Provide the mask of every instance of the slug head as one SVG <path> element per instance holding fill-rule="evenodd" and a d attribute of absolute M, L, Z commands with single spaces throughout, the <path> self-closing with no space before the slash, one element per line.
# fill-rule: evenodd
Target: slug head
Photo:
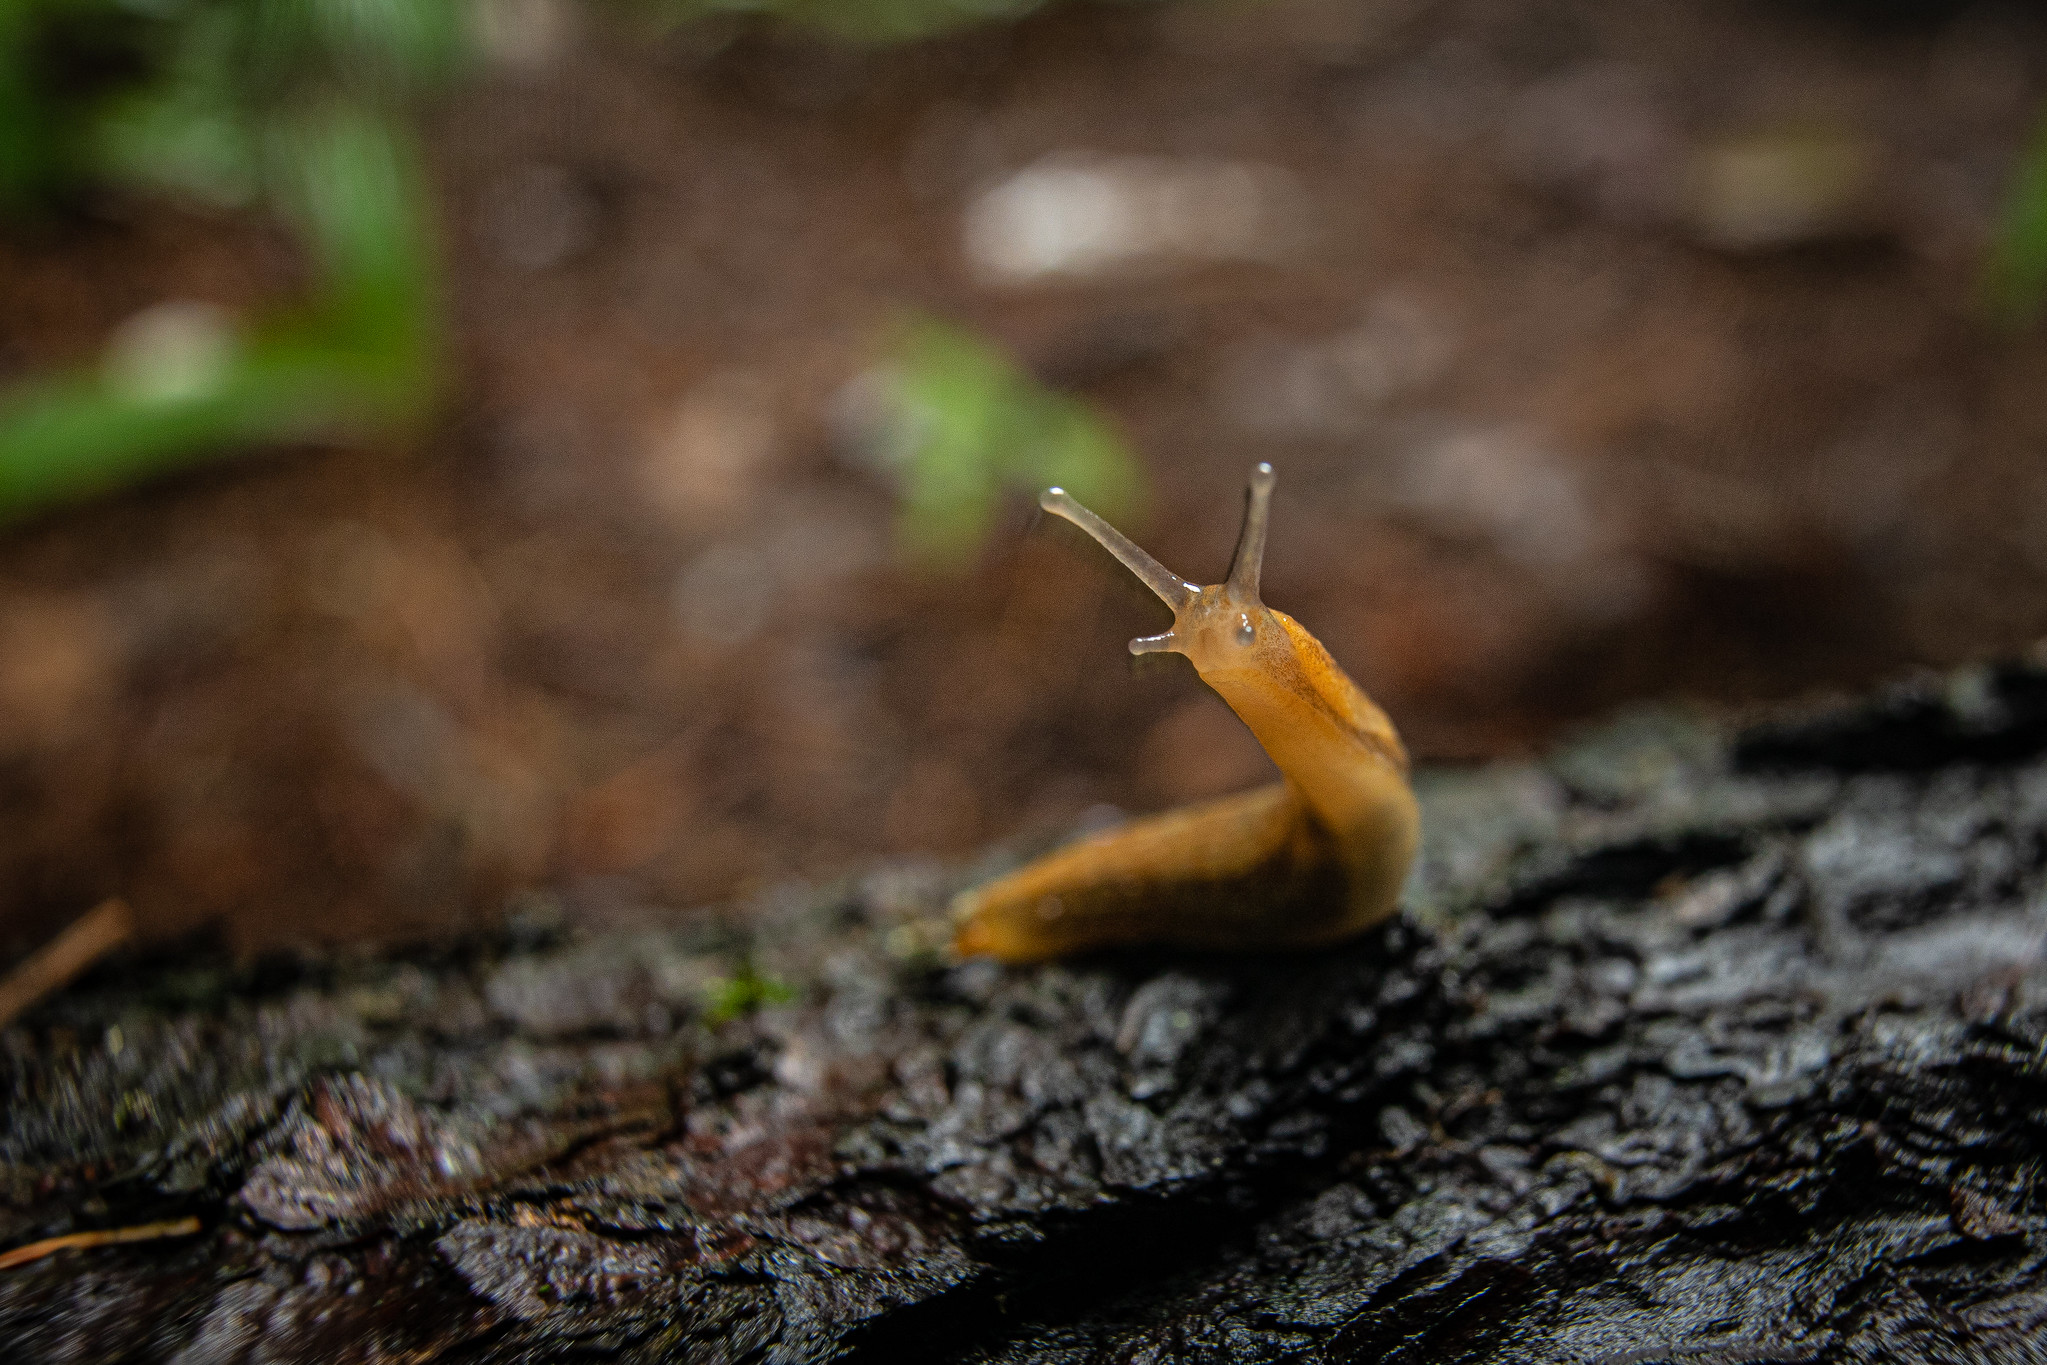
<path fill-rule="evenodd" d="M 1203 586 L 1183 580 L 1061 489 L 1051 488 L 1041 495 L 1040 506 L 1082 528 L 1129 569 L 1175 613 L 1172 628 L 1160 634 L 1131 640 L 1132 654 L 1172 652 L 1187 656 L 1202 676 L 1212 682 L 1231 673 L 1254 670 L 1275 650 L 1293 651 L 1288 633 L 1260 598 L 1260 578 L 1275 474 L 1270 463 L 1259 463 L 1251 473 L 1242 528 L 1228 577 L 1222 584 Z"/>

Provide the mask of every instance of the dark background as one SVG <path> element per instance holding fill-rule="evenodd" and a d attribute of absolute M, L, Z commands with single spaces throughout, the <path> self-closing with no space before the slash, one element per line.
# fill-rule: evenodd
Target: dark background
<path fill-rule="evenodd" d="M 420 110 L 438 224 L 449 370 L 431 417 L 392 436 L 280 448 L 17 521 L 0 542 L 0 957 L 22 953 L 105 894 L 125 894 L 157 936 L 220 926 L 236 949 L 433 936 L 479 925 L 533 895 L 588 921 L 615 922 L 906 857 L 965 859 L 995 839 L 1053 837 L 1101 806 L 1146 810 L 1259 781 L 1263 755 L 1184 667 L 1130 672 L 1123 642 L 1160 621 L 1106 561 L 1039 527 L 1021 486 L 965 562 L 915 561 L 894 545 L 897 489 L 863 457 L 846 415 L 907 309 L 967 327 L 1117 423 L 1147 476 L 1149 507 L 1128 529 L 1173 569 L 1209 581 L 1225 569 L 1249 464 L 1280 469 L 1266 596 L 1315 631 L 1431 761 L 1523 754 L 1571 724 L 1645 697 L 1736 707 L 2024 649 L 2047 625 L 2047 340 L 1986 304 L 1986 270 L 2047 82 L 2047 29 L 2018 7 L 1384 0 L 1077 6 L 881 48 L 729 19 L 652 31 L 615 7 L 500 4 L 475 69 Z M 143 309 L 190 299 L 248 312 L 306 286 L 301 246 L 269 215 L 105 190 L 0 232 L 0 380 L 86 365 Z M 987 189 L 1052 155 L 1280 168 L 1265 260 L 1204 260 L 1157 252 L 1082 278 L 992 280 L 967 257 L 962 222 Z"/>

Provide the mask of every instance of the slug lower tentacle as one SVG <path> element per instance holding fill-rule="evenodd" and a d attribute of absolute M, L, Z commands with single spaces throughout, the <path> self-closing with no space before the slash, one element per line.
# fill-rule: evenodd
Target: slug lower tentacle
<path fill-rule="evenodd" d="M 1040 505 L 1085 529 L 1174 610 L 1171 630 L 1131 641 L 1132 653 L 1180 652 L 1254 733 L 1283 775 L 1281 783 L 1131 823 L 1070 845 L 989 884 L 962 893 L 954 902 L 957 951 L 1022 963 L 1101 947 L 1148 942 L 1221 950 L 1312 946 L 1352 935 L 1393 914 L 1419 840 L 1419 813 L 1407 778 L 1408 758 L 1388 718 L 1296 621 L 1261 603 L 1260 578 L 1274 474 L 1269 464 L 1253 471 L 1238 548 L 1225 583 L 1201 587 L 1181 579 L 1060 489 L 1047 490 Z"/>

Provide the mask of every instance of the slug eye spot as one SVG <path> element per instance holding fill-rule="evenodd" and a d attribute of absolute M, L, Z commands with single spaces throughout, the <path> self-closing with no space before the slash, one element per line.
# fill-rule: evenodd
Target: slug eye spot
<path fill-rule="evenodd" d="M 1247 646 L 1253 643 L 1256 637 L 1256 631 L 1247 614 L 1240 614 L 1239 623 L 1234 632 L 1235 641 L 1240 645 Z"/>

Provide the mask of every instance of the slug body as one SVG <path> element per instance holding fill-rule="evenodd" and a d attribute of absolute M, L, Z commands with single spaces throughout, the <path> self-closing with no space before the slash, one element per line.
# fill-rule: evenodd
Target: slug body
<path fill-rule="evenodd" d="M 1387 717 L 1296 620 L 1261 603 L 1259 582 L 1274 473 L 1263 463 L 1252 474 L 1243 529 L 1227 581 L 1202 587 L 1180 579 L 1060 489 L 1048 490 L 1040 505 L 1089 532 L 1175 611 L 1171 630 L 1131 641 L 1131 653 L 1179 652 L 1248 726 L 1284 776 L 1280 783 L 1130 823 L 1072 844 L 955 899 L 956 951 L 1023 963 L 1108 946 L 1149 942 L 1218 950 L 1306 947 L 1348 937 L 1392 915 L 1416 850 L 1420 825 L 1404 748 Z"/>

